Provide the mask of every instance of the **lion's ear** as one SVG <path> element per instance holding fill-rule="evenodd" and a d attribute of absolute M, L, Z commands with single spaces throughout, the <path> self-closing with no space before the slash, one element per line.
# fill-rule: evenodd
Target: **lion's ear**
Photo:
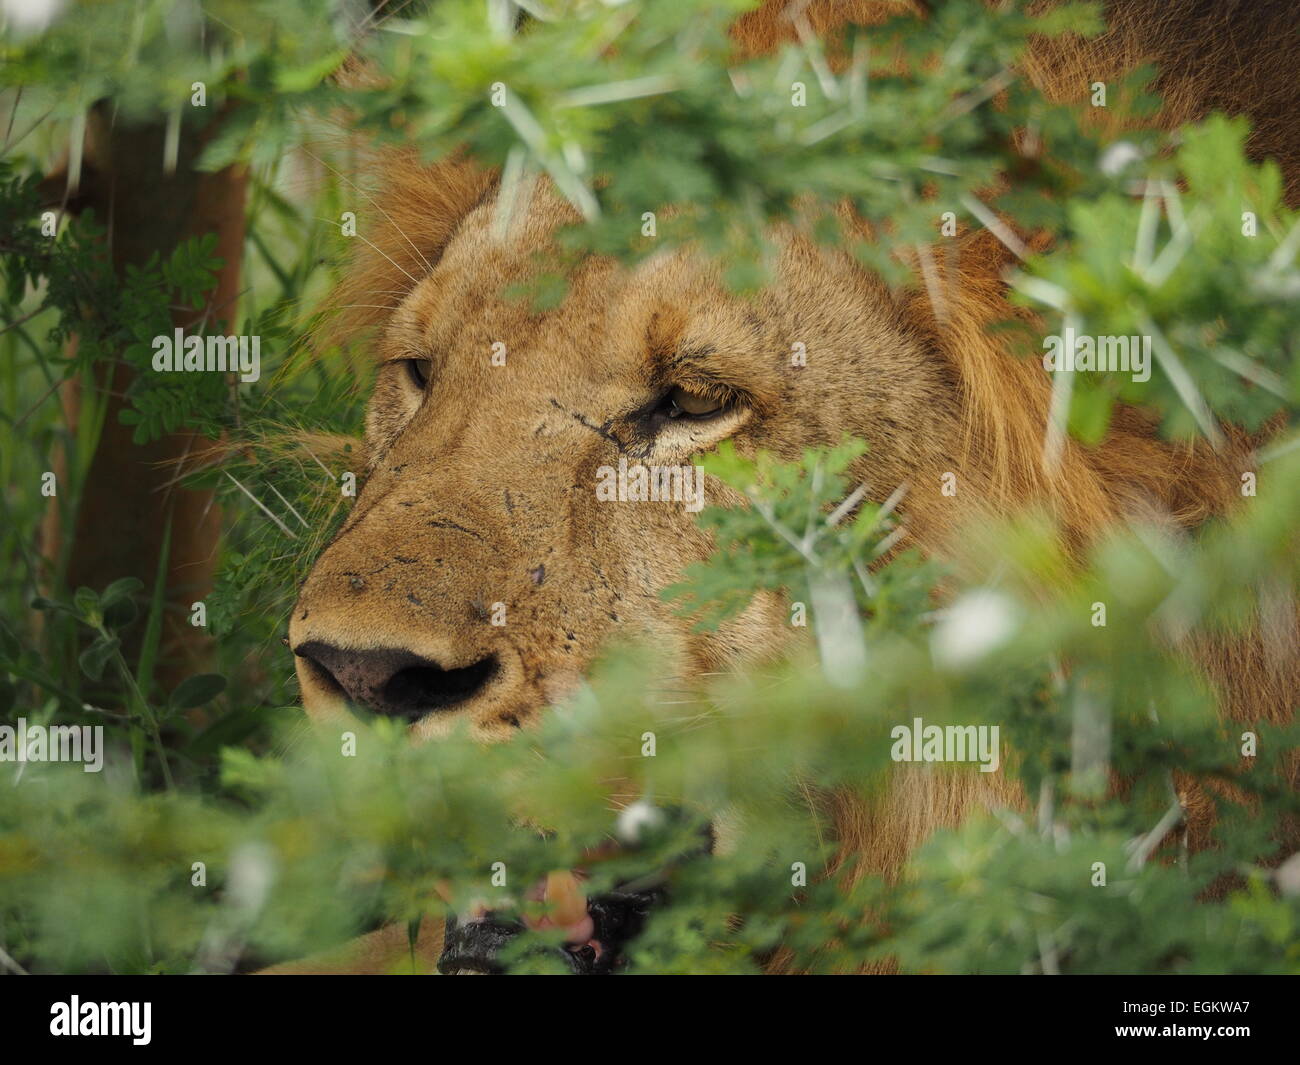
<path fill-rule="evenodd" d="M 363 168 L 373 179 L 349 185 L 356 204 L 341 219 L 342 240 L 353 242 L 344 274 L 327 299 L 315 337 L 316 344 L 327 346 L 344 345 L 384 322 L 437 261 L 460 220 L 479 203 L 497 179 L 494 172 L 455 158 L 428 165 L 421 162 L 416 152 L 402 147 L 376 150 Z"/>

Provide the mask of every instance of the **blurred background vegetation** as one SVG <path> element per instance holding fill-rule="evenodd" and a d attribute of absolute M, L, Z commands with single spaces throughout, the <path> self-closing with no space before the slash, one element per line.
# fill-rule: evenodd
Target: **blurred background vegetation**
<path fill-rule="evenodd" d="M 516 887 L 556 869 L 588 865 L 595 892 L 660 869 L 672 897 L 629 951 L 635 971 L 753 971 L 772 961 L 821 972 L 893 962 L 908 972 L 1300 972 L 1300 904 L 1276 837 L 1299 811 L 1286 766 L 1297 732 L 1259 723 L 1253 759 L 1170 641 L 1186 629 L 1233 632 L 1248 623 L 1262 590 L 1291 604 L 1297 578 L 1300 231 L 1275 167 L 1245 160 L 1246 123 L 1217 117 L 1175 136 L 1134 130 L 1115 166 L 1104 133 L 1008 74 L 1030 34 L 1095 33 L 1097 9 L 1070 3 L 1034 19 L 1018 4 L 940 3 L 926 24 L 907 17 L 847 38 L 833 56 L 813 39 L 740 64 L 730 57 L 725 28 L 746 3 L 442 1 L 379 13 L 335 0 L 203 2 L 6 3 L 0 86 L 0 389 L 3 570 L 0 574 L 0 701 L 5 722 L 104 725 L 113 754 L 103 774 L 38 763 L 0 765 L 0 962 L 13 971 L 170 972 L 242 970 L 330 946 L 386 921 L 412 921 L 489 894 L 492 863 L 504 862 Z M 892 242 L 866 243 L 826 221 L 818 239 L 843 243 L 895 284 L 913 283 L 891 246 L 935 243 L 940 205 L 968 205 L 1012 164 L 1016 129 L 1038 130 L 1051 156 L 990 204 L 1021 223 L 1057 234 L 1053 252 L 1029 258 L 1014 283 L 1052 326 L 1127 335 L 1152 322 L 1182 358 L 1141 387 L 1103 374 L 1079 378 L 1065 397 L 1070 432 L 1098 440 L 1117 400 L 1146 404 L 1172 438 L 1205 432 L 1209 417 L 1278 428 L 1247 507 L 1177 543 L 1155 528 L 1119 529 L 1074 567 L 1049 519 L 1029 513 L 987 530 L 987 562 L 957 576 L 908 555 L 867 573 L 895 526 L 889 509 L 869 505 L 842 527 L 823 518 L 854 489 L 844 472 L 860 441 L 785 466 L 724 451 L 707 459 L 709 471 L 750 495 L 751 510 L 705 512 L 720 552 L 669 592 L 711 624 L 765 586 L 807 603 L 815 581 L 853 588 L 868 671 L 846 690 L 813 654 L 664 699 L 651 650 L 614 651 L 580 695 L 519 741 L 483 751 L 462 737 L 416 750 L 385 725 L 359 722 L 356 758 L 303 729 L 284 628 L 298 582 L 346 509 L 336 435 L 358 435 L 369 372 L 365 351 L 321 349 L 305 339 L 347 248 L 343 214 L 372 209 L 350 130 L 413 144 L 431 159 L 463 146 L 513 182 L 544 173 L 583 214 L 565 244 L 633 260 L 648 253 L 641 213 L 684 203 L 653 248 L 692 241 L 726 258 L 731 285 L 752 291 L 766 280 L 764 227 L 806 203 L 850 201 L 865 219 L 889 222 Z M 834 861 L 821 788 L 875 794 L 891 771 L 889 730 L 920 715 L 929 723 L 999 724 L 1030 806 L 940 833 L 891 884 Z M 262 379 L 146 375 L 152 338 L 176 328 L 261 336 Z M 1222 802 L 1214 846 L 1192 854 L 1178 844 L 1175 770 L 1231 782 L 1246 802 Z M 613 807 L 632 798 L 671 812 L 593 864 L 589 849 L 616 834 Z M 725 810 L 739 845 L 706 861 L 681 857 Z M 1111 108 L 1149 114 L 1148 70 L 1111 89 Z M 556 968 L 555 955 L 526 953 L 557 933 L 532 932 L 513 947 L 521 970 Z M 368 58 L 387 80 L 345 86 L 335 77 L 352 54 Z M 1176 188 L 1177 212 L 1132 193 L 1135 178 Z M 780 533 L 813 523 L 816 565 Z M 1121 269 L 1144 243 L 1159 269 Z M 560 830 L 544 837 L 516 826 L 524 815 Z M 807 83 L 807 108 L 790 108 L 791 82 Z M 495 84 L 509 84 L 509 108 L 490 105 Z M 1128 782 L 1118 794 L 1098 785 L 1109 770 Z M 539 301 L 563 295 L 563 278 L 549 278 Z M 1242 239 L 1245 210 L 1258 218 L 1258 236 Z M 656 757 L 640 757 L 644 732 L 657 735 Z M 1080 736 L 1108 734 L 1100 754 Z"/>

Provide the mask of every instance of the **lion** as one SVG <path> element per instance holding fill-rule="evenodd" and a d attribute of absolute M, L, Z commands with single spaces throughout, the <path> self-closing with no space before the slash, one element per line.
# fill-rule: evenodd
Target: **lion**
<path fill-rule="evenodd" d="M 335 721 L 351 702 L 406 722 L 416 740 L 430 740 L 461 724 L 488 743 L 532 726 L 575 686 L 612 637 L 649 641 L 686 677 L 747 668 L 790 648 L 787 606 L 766 593 L 715 632 L 697 632 L 658 593 L 712 545 L 683 506 L 603 507 L 592 489 L 594 470 L 626 460 L 675 467 L 727 440 L 789 458 L 852 434 L 871 442 L 850 473 L 878 503 L 905 482 L 911 487 L 901 507 L 913 545 L 943 557 L 966 521 L 1032 504 L 1047 509 L 1076 548 L 1127 516 L 1161 514 L 1187 529 L 1229 509 L 1255 441 L 1226 427 L 1227 446 L 1163 442 L 1138 410 L 1120 409 L 1101 447 L 1068 441 L 1054 470 L 1040 462 L 1051 386 L 1035 362 L 1013 357 L 992 324 L 1010 315 L 1002 273 L 1012 254 L 984 228 L 962 234 L 946 280 L 951 304 L 940 320 L 920 284 L 897 293 L 845 252 L 815 245 L 790 226 L 773 235 L 780 254 L 774 281 L 756 300 L 730 295 L 717 264 L 684 249 L 627 268 L 593 255 L 568 271 L 568 295 L 547 312 L 500 294 L 547 262 L 559 264 L 553 234 L 577 217 L 559 193 L 541 183 L 505 237 L 493 223 L 499 176 L 461 157 L 426 166 L 405 150 L 382 153 L 382 218 L 335 293 L 331 342 L 370 335 L 378 370 L 366 417 L 364 485 L 342 528 L 316 561 L 292 611 L 289 636 L 307 715 Z M 1092 41 L 1041 42 L 1022 71 L 1049 98 L 1081 101 L 1090 85 L 1154 61 L 1164 105 L 1156 121 L 1168 129 L 1217 109 L 1252 117 L 1252 153 L 1280 161 L 1292 203 L 1299 194 L 1295 23 L 1286 0 L 1240 5 L 1181 0 L 1115 0 L 1107 6 L 1108 31 Z M 997 774 L 937 775 L 902 771 L 879 802 L 832 801 L 837 840 L 865 872 L 894 876 L 920 841 L 980 806 L 1022 801 Z M 1228 717 L 1288 719 L 1300 672 L 1246 637 L 1200 656 Z M 732 27 L 740 54 L 759 54 L 792 37 L 791 5 L 822 35 L 850 23 L 873 24 L 898 11 L 889 3 L 770 0 Z M 325 958 L 277 970 L 383 972 L 408 950 L 407 929 L 387 928 Z M 440 931 L 424 923 L 414 949 L 420 965 L 433 966 L 443 949 Z M 1183 798 L 1194 835 L 1203 831 L 1210 804 L 1190 786 Z M 795 370 L 787 354 L 797 340 L 813 341 L 820 356 Z M 955 499 L 939 493 L 941 473 L 955 470 L 964 488 Z M 489 624 L 494 604 L 506 604 L 509 625 Z"/>

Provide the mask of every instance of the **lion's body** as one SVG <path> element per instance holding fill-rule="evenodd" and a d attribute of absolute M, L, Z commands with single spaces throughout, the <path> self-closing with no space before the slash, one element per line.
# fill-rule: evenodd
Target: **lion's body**
<path fill-rule="evenodd" d="M 779 281 L 752 304 L 727 294 L 709 263 L 682 252 L 627 270 L 593 258 L 575 272 L 563 305 L 543 314 L 499 295 L 504 285 L 527 277 L 572 209 L 542 185 L 504 233 L 495 223 L 495 178 L 464 161 L 425 168 L 399 152 L 384 159 L 383 217 L 336 297 L 338 337 L 374 329 L 381 368 L 368 418 L 366 485 L 340 536 L 325 551 L 305 586 L 290 627 L 307 707 L 316 717 L 338 712 L 342 696 L 379 690 L 387 665 L 341 663 L 336 654 L 395 648 L 451 671 L 491 664 L 474 696 L 415 725 L 425 737 L 462 718 L 487 740 L 526 726 L 572 686 L 608 638 L 617 635 L 650 639 L 675 659 L 682 676 L 740 668 L 787 647 L 792 635 L 782 603 L 764 596 L 718 633 L 697 634 L 657 594 L 710 545 L 681 506 L 611 506 L 596 502 L 593 471 L 624 456 L 651 465 L 677 465 L 726 437 L 788 456 L 852 432 L 872 445 L 854 472 L 880 501 L 905 481 L 911 485 L 903 507 L 913 540 L 929 553 L 950 554 L 956 531 L 978 516 L 1036 503 L 1058 519 L 1073 550 L 1124 516 L 1137 513 L 1190 527 L 1231 506 L 1252 441 L 1232 433 L 1225 449 L 1163 443 L 1137 411 L 1121 410 L 1105 443 L 1092 450 L 1069 441 L 1055 470 L 1041 462 L 1051 385 L 1035 362 L 1010 357 L 992 323 L 1009 316 L 1001 274 L 1010 253 L 985 230 L 963 235 L 942 319 L 924 290 L 894 294 L 847 255 L 818 249 L 794 232 L 783 232 Z M 1070 100 L 1145 60 L 1163 61 L 1164 125 L 1196 118 L 1217 106 L 1256 117 L 1255 150 L 1281 160 L 1294 199 L 1300 151 L 1294 25 L 1286 36 L 1287 4 L 1123 1 L 1111 5 L 1112 32 L 1086 46 L 1041 48 L 1025 67 L 1047 95 Z M 833 802 L 839 840 L 861 870 L 894 873 L 928 832 L 958 823 L 973 804 L 1020 801 L 1000 777 L 902 772 L 881 803 Z M 1201 648 L 1200 666 L 1219 686 L 1226 715 L 1283 720 L 1300 686 L 1296 656 L 1271 655 L 1259 638 Z M 715 422 L 650 425 L 649 399 L 668 383 L 743 396 L 743 405 Z M 743 51 L 764 51 L 792 33 L 780 3 L 769 3 L 734 28 Z M 816 1 L 806 11 L 815 31 L 829 34 L 840 21 L 877 22 L 888 4 Z M 377 952 L 346 966 L 367 971 L 405 948 L 405 933 L 384 938 Z M 1208 803 L 1190 787 L 1186 795 L 1194 838 L 1205 831 Z M 430 359 L 428 394 L 412 386 L 403 359 Z M 817 355 L 795 370 L 787 354 L 800 339 Z M 944 471 L 955 472 L 963 488 L 954 500 L 938 491 Z M 490 624 L 494 604 L 504 604 L 506 625 Z M 504 344 L 504 366 L 490 358 Z"/>

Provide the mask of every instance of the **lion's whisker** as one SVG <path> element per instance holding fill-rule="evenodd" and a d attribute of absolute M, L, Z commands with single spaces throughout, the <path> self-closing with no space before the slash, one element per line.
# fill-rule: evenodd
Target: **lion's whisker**
<path fill-rule="evenodd" d="M 364 197 L 382 213 L 398 233 L 411 247 L 419 257 L 427 270 L 432 270 L 433 266 L 400 226 L 371 195 L 355 182 L 304 147 L 303 152 L 350 186 Z"/>

